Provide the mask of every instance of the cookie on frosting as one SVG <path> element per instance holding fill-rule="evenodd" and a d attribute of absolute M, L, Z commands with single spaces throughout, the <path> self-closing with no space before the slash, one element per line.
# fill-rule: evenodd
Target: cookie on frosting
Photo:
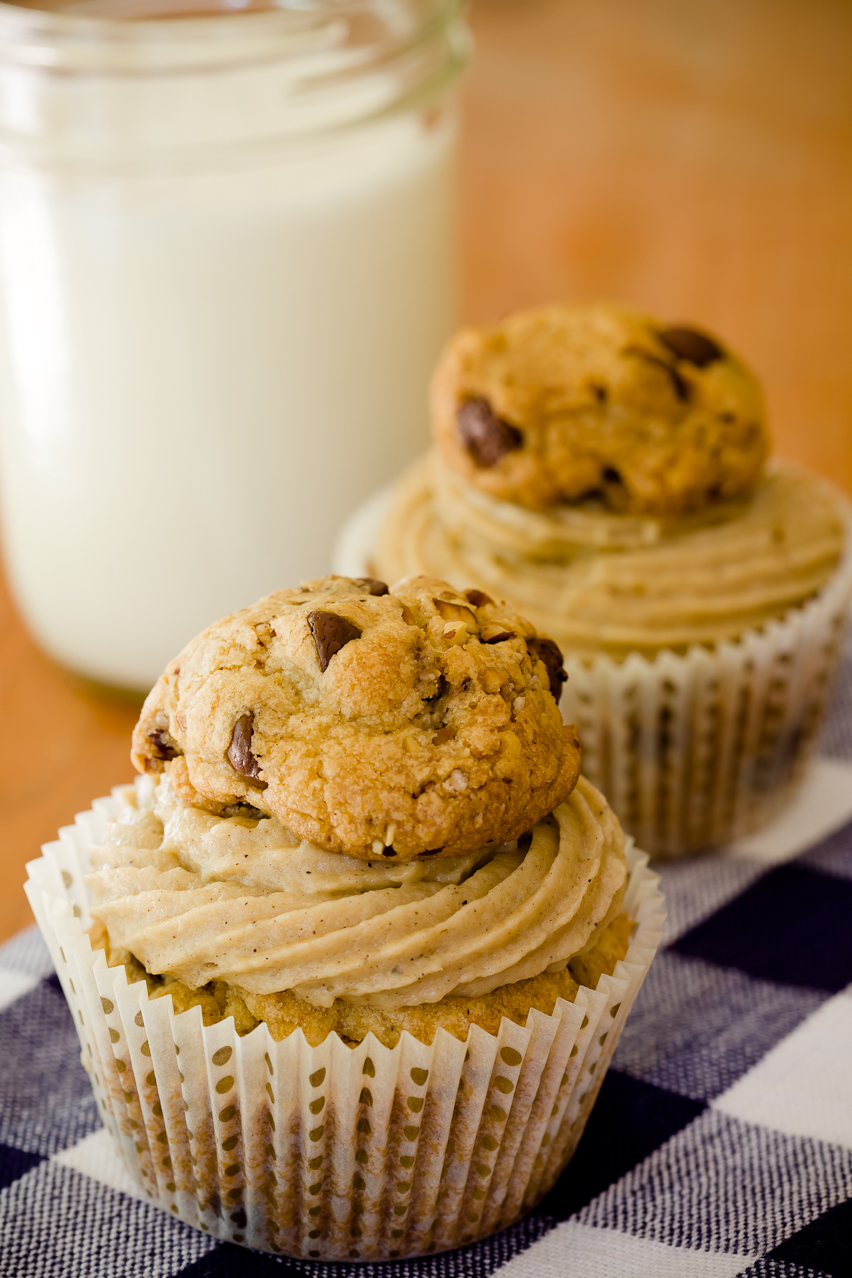
<path fill-rule="evenodd" d="M 714 338 L 692 327 L 665 324 L 625 308 L 598 304 L 552 306 L 514 315 L 492 330 L 463 329 L 445 350 L 432 383 L 432 424 L 443 460 L 485 493 L 535 510 L 592 497 L 620 512 L 663 515 L 696 509 L 749 490 L 757 481 L 768 453 L 769 441 L 760 386 L 746 367 Z"/>
<path fill-rule="evenodd" d="M 133 762 L 140 771 L 167 771 L 183 800 L 216 812 L 275 816 L 298 837 L 363 859 L 453 855 L 518 837 L 569 795 L 579 773 L 579 752 L 573 727 L 564 727 L 556 702 L 564 674 L 559 649 L 514 611 L 474 589 L 462 594 L 440 580 L 423 577 L 405 579 L 391 590 L 375 580 L 327 577 L 276 593 L 206 629 L 170 664 L 147 698 L 133 737 Z"/>

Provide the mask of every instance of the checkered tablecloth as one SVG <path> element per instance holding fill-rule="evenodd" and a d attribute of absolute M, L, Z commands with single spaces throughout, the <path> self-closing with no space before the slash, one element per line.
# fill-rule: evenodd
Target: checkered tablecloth
<path fill-rule="evenodd" d="M 778 824 L 721 852 L 661 869 L 670 912 L 667 937 L 634 1007 L 576 1156 L 552 1193 L 528 1219 L 479 1245 L 419 1260 L 349 1266 L 275 1258 L 217 1242 L 140 1201 L 101 1128 L 67 1008 L 44 946 L 34 928 L 0 948 L 0 1276 L 6 1278 L 275 1278 L 287 1274 L 329 1278 L 380 1273 L 386 1278 L 643 1278 L 845 1278 L 852 1273 L 852 652 L 837 683 L 821 754 L 802 793 Z"/>

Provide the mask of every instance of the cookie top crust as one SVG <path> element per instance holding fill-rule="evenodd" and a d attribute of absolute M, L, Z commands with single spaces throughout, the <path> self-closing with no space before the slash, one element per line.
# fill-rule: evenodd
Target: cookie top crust
<path fill-rule="evenodd" d="M 611 510 L 634 514 L 664 515 L 696 510 L 749 491 L 758 481 L 770 447 L 761 389 L 751 371 L 713 336 L 686 325 L 669 325 L 625 308 L 608 304 L 556 305 L 514 315 L 495 328 L 461 330 L 445 350 L 433 379 L 431 397 L 433 430 L 443 461 L 487 494 L 536 510 L 593 498 Z"/>
<path fill-rule="evenodd" d="M 147 698 L 133 736 L 132 761 L 139 772 L 168 772 L 175 792 L 186 803 L 223 815 L 272 816 L 299 838 L 358 858 L 405 861 L 420 856 L 451 856 L 519 837 L 569 795 L 579 774 L 579 751 L 573 727 L 563 725 L 557 702 L 564 674 L 560 649 L 517 613 L 478 590 L 459 591 L 436 578 L 406 578 L 391 589 L 379 581 L 331 576 L 273 594 L 206 629 L 172 661 Z"/>

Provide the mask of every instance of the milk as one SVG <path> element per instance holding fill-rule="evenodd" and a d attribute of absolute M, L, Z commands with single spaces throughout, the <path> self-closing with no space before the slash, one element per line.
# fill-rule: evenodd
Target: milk
<path fill-rule="evenodd" d="M 211 621 L 273 590 L 328 572 L 335 531 L 366 495 L 397 472 L 425 444 L 427 376 L 454 322 L 452 177 L 454 132 L 452 116 L 409 113 L 288 153 L 285 162 L 249 148 L 220 165 L 164 164 L 41 166 L 5 153 L 0 199 L 0 480 L 5 557 L 12 589 L 39 643 L 63 665 L 100 681 L 144 690 L 190 637 Z"/>

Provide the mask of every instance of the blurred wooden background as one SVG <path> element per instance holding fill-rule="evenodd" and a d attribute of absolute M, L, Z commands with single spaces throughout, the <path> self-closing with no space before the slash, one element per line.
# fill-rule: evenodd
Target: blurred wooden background
<path fill-rule="evenodd" d="M 463 319 L 485 323 L 512 309 L 562 297 L 611 298 L 632 302 L 672 320 L 692 320 L 716 330 L 745 356 L 765 382 L 778 450 L 819 470 L 852 492 L 852 5 L 846 0 L 478 0 L 471 15 L 478 53 L 466 86 L 461 181 Z M 0 584 L 0 939 L 31 921 L 21 884 L 26 861 L 91 799 L 129 777 L 128 742 L 136 711 L 81 689 L 34 649 Z"/>
<path fill-rule="evenodd" d="M 468 88 L 463 174 L 464 317 L 484 321 L 515 307 L 565 297 L 625 299 L 673 320 L 691 318 L 719 331 L 745 356 L 765 382 L 779 450 L 852 487 L 852 7 L 842 0 L 481 0 L 472 12 L 479 54 Z"/>

